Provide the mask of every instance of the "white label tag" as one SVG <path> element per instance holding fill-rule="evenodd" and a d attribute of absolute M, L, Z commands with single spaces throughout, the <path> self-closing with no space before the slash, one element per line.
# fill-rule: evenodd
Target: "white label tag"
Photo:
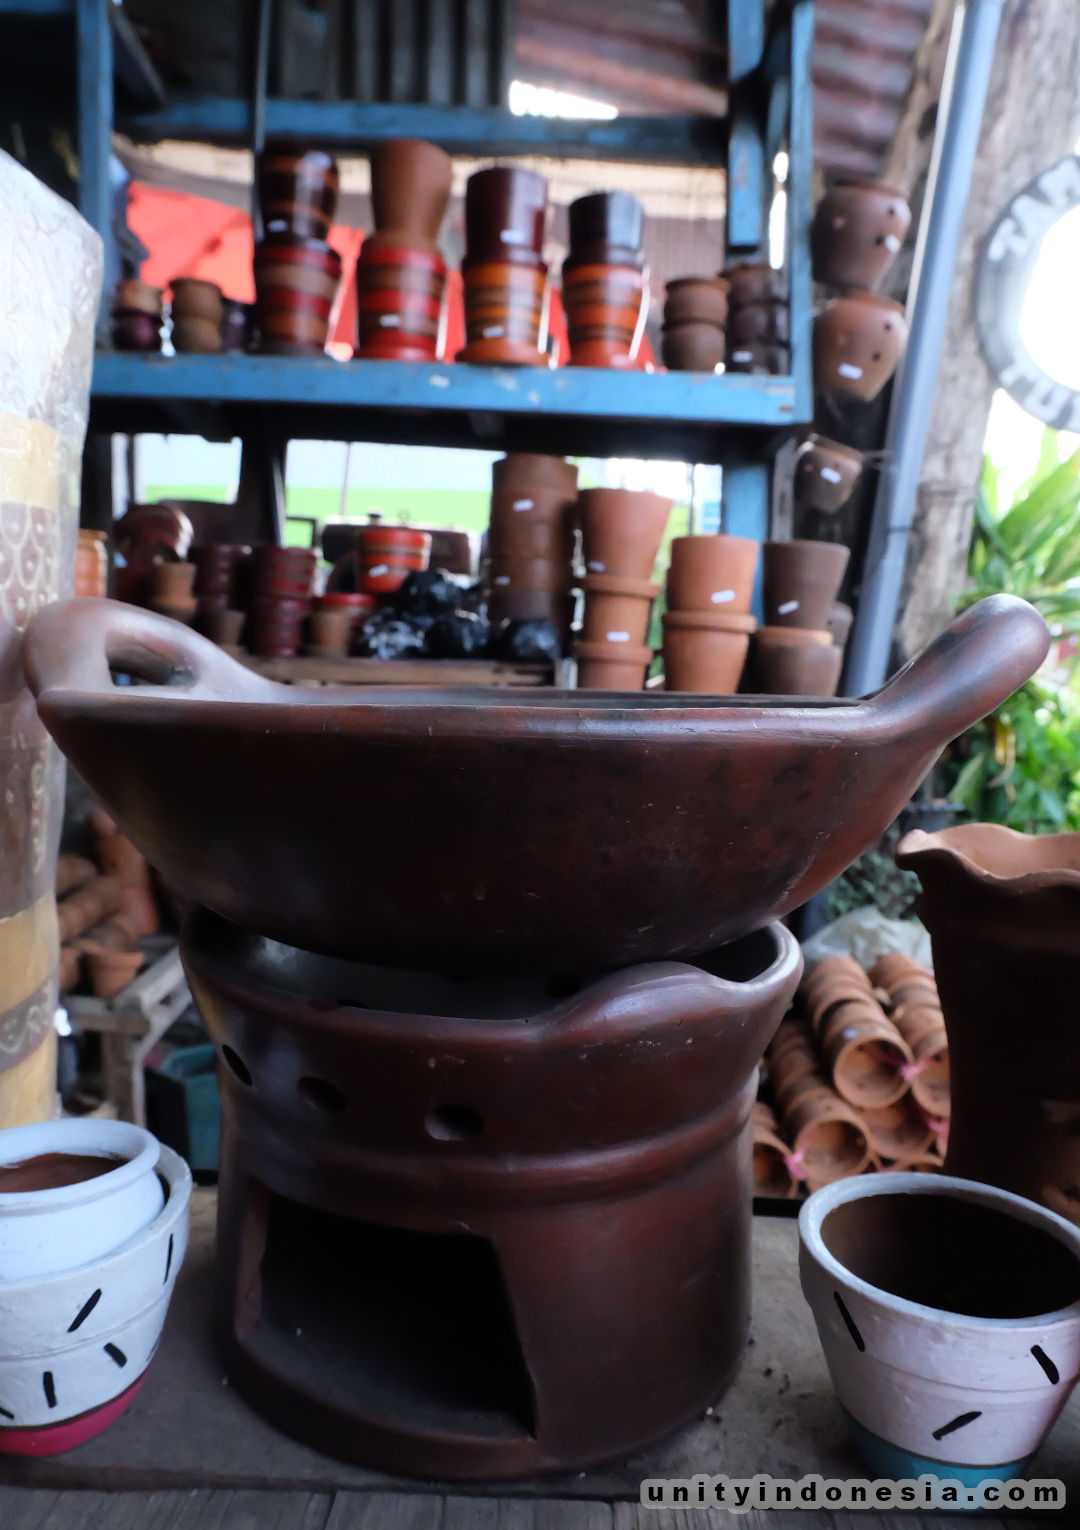
<path fill-rule="evenodd" d="M 742 363 L 751 361 L 753 358 L 753 352 L 746 350 L 740 350 L 733 353 L 732 358 L 733 361 Z"/>
<path fill-rule="evenodd" d="M 368 576 L 380 576 L 388 574 L 390 571 L 389 565 L 383 564 L 373 566 L 367 570 Z"/>
<path fill-rule="evenodd" d="M 502 575 L 495 576 L 493 581 L 495 585 L 509 585 L 510 581 L 510 576 Z"/>
<path fill-rule="evenodd" d="M 730 602 L 735 598 L 735 594 L 734 590 L 728 589 L 729 590 L 713 591 L 710 598 L 712 603 L 719 604 Z"/>
<path fill-rule="evenodd" d="M 505 334 L 504 326 L 498 325 L 485 327 L 482 331 L 483 338 L 496 338 L 501 337 Z"/>
<path fill-rule="evenodd" d="M 401 326 L 401 316 L 393 314 L 385 314 L 379 316 L 379 326 L 395 328 Z"/>
<path fill-rule="evenodd" d="M 826 481 L 833 484 L 839 484 L 842 480 L 842 474 L 834 468 L 826 466 L 820 469 L 820 477 Z"/>
<path fill-rule="evenodd" d="M 851 363 L 844 362 L 839 364 L 837 370 L 840 376 L 849 379 L 855 380 L 860 379 L 863 375 L 863 369 Z"/>
<path fill-rule="evenodd" d="M 512 509 L 515 511 L 526 511 L 534 508 L 534 501 L 531 499 L 520 499 L 512 503 Z"/>
<path fill-rule="evenodd" d="M 785 615 L 790 614 L 798 610 L 800 604 L 798 600 L 791 600 L 778 605 L 777 610 L 779 614 Z"/>
<path fill-rule="evenodd" d="M 500 232 L 500 239 L 502 243 L 513 245 L 520 245 L 526 243 L 528 237 L 524 231 L 516 229 L 505 229 Z"/>
<path fill-rule="evenodd" d="M 884 244 L 887 250 L 891 253 L 895 253 L 901 248 L 901 242 L 899 238 L 893 234 L 887 234 L 884 239 Z"/>
<path fill-rule="evenodd" d="M 630 642 L 630 634 L 626 631 L 609 631 L 606 635 L 607 641 L 614 643 L 626 643 Z"/>
<path fill-rule="evenodd" d="M 590 571 L 601 573 L 605 571 L 606 565 L 600 561 L 589 561 L 587 566 Z"/>

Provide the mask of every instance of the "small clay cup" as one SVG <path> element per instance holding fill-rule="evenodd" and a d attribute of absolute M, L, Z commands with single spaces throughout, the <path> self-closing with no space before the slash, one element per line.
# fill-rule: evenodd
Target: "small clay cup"
<path fill-rule="evenodd" d="M 752 303 L 782 300 L 786 297 L 786 285 L 783 273 L 766 262 L 739 262 L 725 269 L 721 276 L 728 283 L 730 304 L 732 308 Z"/>
<path fill-rule="evenodd" d="M 863 470 L 863 455 L 854 448 L 816 434 L 808 437 L 796 451 L 794 471 L 794 499 L 800 507 L 815 509 L 824 513 L 835 513 L 847 502 L 858 483 Z"/>
<path fill-rule="evenodd" d="M 288 234 L 325 241 L 330 229 L 338 201 L 339 175 L 336 161 L 322 150 L 298 147 L 270 147 L 259 156 L 256 167 L 258 194 L 265 235 Z"/>
<path fill-rule="evenodd" d="M 171 606 L 181 606 L 190 601 L 194 610 L 193 588 L 197 570 L 194 562 L 161 562 L 152 569 L 150 580 L 151 599 L 156 602 Z"/>
<path fill-rule="evenodd" d="M 672 539 L 671 560 L 667 576 L 667 604 L 669 609 L 684 611 L 715 611 L 725 613 L 744 613 L 749 611 L 758 563 L 758 543 L 752 539 L 726 535 L 691 535 Z"/>
<path fill-rule="evenodd" d="M 171 327 L 171 336 L 174 348 L 179 353 L 214 354 L 222 350 L 221 323 L 201 318 L 179 318 L 174 315 Z"/>
<path fill-rule="evenodd" d="M 659 585 L 647 580 L 633 580 L 604 575 L 591 575 L 584 580 L 585 600 L 582 633 L 584 642 L 628 643 L 636 647 L 644 646 L 648 634 L 652 605 L 660 590 Z"/>
<path fill-rule="evenodd" d="M 759 694 L 791 696 L 835 696 L 843 662 L 843 651 L 829 641 L 824 644 L 794 644 L 785 641 L 775 642 L 763 628 L 756 635 L 754 658 L 754 688 Z"/>
<path fill-rule="evenodd" d="M 874 399 L 893 374 L 906 344 L 908 327 L 902 304 L 871 292 L 861 290 L 833 299 L 815 317 L 813 329 L 813 360 L 815 385 L 824 392 L 866 401 Z"/>
<path fill-rule="evenodd" d="M 475 173 L 467 179 L 465 198 L 466 247 L 468 260 L 507 260 L 530 253 L 538 261 L 542 251 L 547 203 L 547 181 L 543 176 L 522 167 L 496 166 Z"/>
<path fill-rule="evenodd" d="M 661 337 L 661 349 L 664 365 L 670 370 L 683 370 L 711 373 L 724 363 L 726 347 L 724 330 L 716 324 L 709 322 L 683 322 L 672 326 L 664 326 Z"/>
<path fill-rule="evenodd" d="M 633 579 L 650 579 L 673 504 L 671 500 L 649 492 L 595 487 L 579 495 L 578 508 L 583 541 L 583 555 L 587 574 L 606 574 Z"/>
<path fill-rule="evenodd" d="M 711 612 L 668 612 L 662 615 L 665 689 L 711 695 L 735 695 L 745 665 L 751 632 L 755 624 L 753 617 L 736 613 L 727 616 Z"/>
<path fill-rule="evenodd" d="M 446 210 L 452 182 L 452 159 L 436 145 L 417 139 L 396 139 L 381 143 L 371 156 L 371 197 L 376 229 L 403 237 L 402 241 L 433 248 Z"/>
<path fill-rule="evenodd" d="M 544 454 L 519 452 L 495 461 L 492 467 L 492 481 L 494 490 L 526 496 L 538 487 L 561 489 L 568 500 L 574 499 L 577 493 L 578 468 L 563 458 Z"/>
<path fill-rule="evenodd" d="M 161 316 L 135 310 L 117 309 L 113 315 L 111 332 L 114 347 L 119 351 L 140 352 L 157 352 L 161 350 Z"/>
<path fill-rule="evenodd" d="M 789 311 L 786 303 L 778 301 L 747 304 L 732 308 L 728 318 L 726 328 L 729 344 L 739 345 L 758 342 L 772 345 L 778 343 L 786 345 L 790 337 Z"/>
<path fill-rule="evenodd" d="M 765 541 L 762 549 L 764 614 L 766 625 L 810 628 L 820 631 L 827 629 L 829 612 L 837 598 L 850 555 L 848 548 L 840 544 L 815 540 Z"/>
<path fill-rule="evenodd" d="M 786 375 L 790 369 L 790 354 L 788 348 L 782 345 L 759 341 L 732 341 L 728 344 L 726 356 L 726 368 L 727 372 L 760 375 Z"/>
<path fill-rule="evenodd" d="M 664 324 L 671 327 L 686 323 L 709 323 L 723 327 L 727 321 L 729 308 L 728 283 L 724 277 L 685 277 L 667 283 L 664 310 Z"/>
<path fill-rule="evenodd" d="M 307 618 L 307 646 L 309 652 L 317 652 L 323 656 L 345 657 L 353 623 L 353 613 L 346 607 L 320 607 L 313 609 Z"/>
<path fill-rule="evenodd" d="M 836 178 L 818 205 L 810 231 L 814 280 L 829 286 L 874 289 L 882 279 L 902 245 L 911 223 L 911 211 L 902 193 L 875 180 L 844 176 Z"/>
<path fill-rule="evenodd" d="M 141 312 L 161 320 L 163 297 L 162 289 L 136 279 L 120 280 L 115 290 L 113 306 L 115 311 Z"/>
<path fill-rule="evenodd" d="M 220 328 L 223 310 L 223 297 L 221 289 L 217 284 L 203 279 L 188 277 L 179 277 L 172 281 L 171 313 L 174 323 L 179 318 L 186 320 L 206 320 Z"/>
<path fill-rule="evenodd" d="M 206 609 L 200 601 L 195 623 L 198 630 L 211 641 L 222 647 L 235 648 L 239 646 L 247 616 L 246 611 L 231 609 Z"/>
<path fill-rule="evenodd" d="M 578 666 L 578 688 L 626 691 L 640 691 L 644 684 L 645 676 L 653 651 L 648 647 L 616 642 L 600 642 L 578 641 L 574 650 Z"/>

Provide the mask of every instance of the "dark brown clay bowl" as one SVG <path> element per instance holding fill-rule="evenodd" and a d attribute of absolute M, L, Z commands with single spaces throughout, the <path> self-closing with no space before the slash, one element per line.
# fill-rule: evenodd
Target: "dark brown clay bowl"
<path fill-rule="evenodd" d="M 717 324 L 704 322 L 684 322 L 663 328 L 661 342 L 663 363 L 671 370 L 682 370 L 712 372 L 724 362 L 726 346 L 724 331 Z"/>
<path fill-rule="evenodd" d="M 727 282 L 723 277 L 707 278 L 684 277 L 667 283 L 665 291 L 664 324 L 670 326 L 691 322 L 707 322 L 723 327 L 727 320 L 729 303 Z"/>
<path fill-rule="evenodd" d="M 801 905 L 884 833 L 947 742 L 1003 701 L 1043 662 L 1050 640 L 1043 619 L 1023 601 L 999 595 L 972 607 L 882 690 L 863 700 L 787 706 L 750 698 L 685 699 L 674 693 L 587 696 L 565 691 L 280 686 L 254 674 L 188 629 L 112 600 L 76 599 L 48 605 L 32 619 L 23 642 L 26 670 L 43 722 L 87 784 L 176 893 L 239 924 L 310 950 L 419 967 L 437 963 L 608 968 L 711 948 Z M 118 688 L 111 671 L 128 672 L 138 683 Z"/>

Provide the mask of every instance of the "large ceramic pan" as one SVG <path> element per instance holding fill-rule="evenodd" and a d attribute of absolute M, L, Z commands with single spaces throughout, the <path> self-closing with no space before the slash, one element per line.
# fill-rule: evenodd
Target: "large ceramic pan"
<path fill-rule="evenodd" d="M 1027 603 L 1002 595 L 973 606 L 880 692 L 859 702 L 515 690 L 311 689 L 278 685 L 259 677 L 183 626 L 116 602 L 86 599 L 61 602 L 39 612 L 26 634 L 26 664 L 41 716 L 63 751 L 127 833 L 178 893 L 277 940 L 329 954 L 405 964 L 557 965 L 569 971 L 690 955 L 757 928 L 800 904 L 842 870 L 890 824 L 944 744 L 1011 694 L 1040 664 L 1049 643 L 1044 622 Z M 110 671 L 136 675 L 142 683 L 118 688 Z"/>

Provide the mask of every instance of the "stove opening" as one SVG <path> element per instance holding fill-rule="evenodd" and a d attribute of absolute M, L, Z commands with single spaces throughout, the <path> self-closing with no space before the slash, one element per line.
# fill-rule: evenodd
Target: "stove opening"
<path fill-rule="evenodd" d="M 284 1378 L 332 1404 L 361 1416 L 493 1438 L 530 1438 L 534 1432 L 533 1394 L 493 1244 L 474 1235 L 422 1233 L 358 1221 L 304 1207 L 270 1194 L 265 1249 L 261 1263 L 261 1314 L 243 1342 Z"/>

